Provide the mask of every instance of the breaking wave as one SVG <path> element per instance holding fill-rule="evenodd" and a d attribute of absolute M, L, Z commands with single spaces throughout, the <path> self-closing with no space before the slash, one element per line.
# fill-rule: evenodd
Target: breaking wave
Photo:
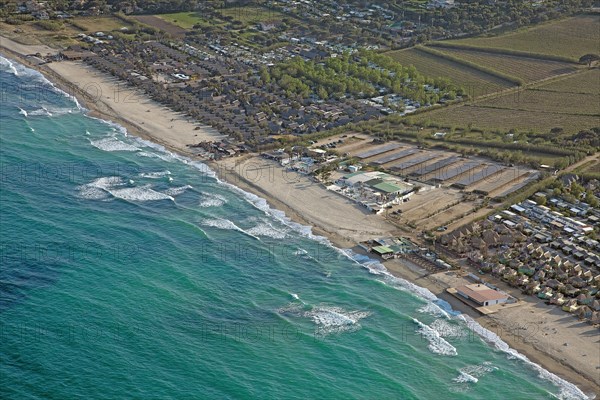
<path fill-rule="evenodd" d="M 171 172 L 167 170 L 163 171 L 154 172 L 144 173 L 140 173 L 139 176 L 144 178 L 153 179 L 158 179 L 166 176 L 171 175 Z"/>
<path fill-rule="evenodd" d="M 448 356 L 454 356 L 458 355 L 456 348 L 449 343 L 442 337 L 438 331 L 416 319 L 413 318 L 413 320 L 418 326 L 417 332 L 424 338 L 429 342 L 428 348 L 432 353 L 437 354 Z"/>
<path fill-rule="evenodd" d="M 75 103 L 78 110 L 83 111 L 87 110 L 83 107 L 82 107 L 76 97 L 58 88 L 41 73 L 35 70 L 18 63 L 12 61 L 0 55 L 0 67 L 2 67 L 4 71 L 8 72 L 18 77 L 29 77 L 31 82 L 38 82 L 50 88 L 55 92 L 60 94 L 68 98 Z"/>
<path fill-rule="evenodd" d="M 489 362 L 484 362 L 476 365 L 470 365 L 459 369 L 459 375 L 453 379 L 454 382 L 459 383 L 477 383 L 481 377 L 498 369 Z"/>
<path fill-rule="evenodd" d="M 254 227 L 250 228 L 247 232 L 255 236 L 259 236 L 268 237 L 276 239 L 283 239 L 288 235 L 285 231 L 277 229 L 271 224 L 268 222 L 260 223 Z"/>
<path fill-rule="evenodd" d="M 110 152 L 115 151 L 139 151 L 140 149 L 134 145 L 128 144 L 117 139 L 113 137 L 109 137 L 95 141 L 91 141 L 91 144 L 95 147 L 101 150 Z"/>
<path fill-rule="evenodd" d="M 154 190 L 148 185 L 137 187 L 131 187 L 108 190 L 109 193 L 116 198 L 128 201 L 145 201 L 168 200 L 174 201 L 173 197 L 167 194 L 162 193 Z"/>
<path fill-rule="evenodd" d="M 206 193 L 202 192 L 201 195 L 202 196 L 200 201 L 199 206 L 205 208 L 214 207 L 218 207 L 222 206 L 227 203 L 227 199 L 223 196 L 218 194 Z"/>
<path fill-rule="evenodd" d="M 82 185 L 78 187 L 79 197 L 91 200 L 105 200 L 112 197 L 128 201 L 139 201 L 174 200 L 173 196 L 153 190 L 149 185 L 134 187 L 125 187 L 126 183 L 120 177 L 112 176 L 110 177 L 101 177 L 87 184 Z"/>
<path fill-rule="evenodd" d="M 233 222 L 227 219 L 219 218 L 215 218 L 211 219 L 206 219 L 201 221 L 201 225 L 215 228 L 225 230 L 232 230 L 240 232 L 255 239 L 259 239 L 259 237 L 254 235 L 251 233 L 243 229 L 238 226 Z"/>
<path fill-rule="evenodd" d="M 180 195 L 187 191 L 188 189 L 192 189 L 192 186 L 188 185 L 183 186 L 166 189 L 164 193 L 170 196 L 175 197 Z"/>

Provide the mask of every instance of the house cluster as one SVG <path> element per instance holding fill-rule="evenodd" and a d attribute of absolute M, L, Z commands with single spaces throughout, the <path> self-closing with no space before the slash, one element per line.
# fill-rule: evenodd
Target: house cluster
<path fill-rule="evenodd" d="M 248 67 L 234 57 L 226 57 L 216 54 L 214 49 L 187 44 L 152 41 L 132 44 L 119 41 L 111 41 L 104 43 L 93 43 L 92 49 L 98 57 L 86 57 L 85 61 L 97 68 L 139 86 L 157 100 L 187 113 L 201 122 L 214 127 L 222 133 L 250 143 L 263 144 L 272 143 L 276 135 L 300 135 L 330 129 L 350 123 L 371 119 L 381 115 L 377 109 L 352 99 L 334 100 L 323 102 L 316 99 L 306 99 L 296 104 L 292 104 L 283 89 L 266 87 L 256 72 L 247 74 Z"/>
<path fill-rule="evenodd" d="M 38 20 L 48 20 L 51 18 L 61 19 L 72 18 L 71 15 L 63 11 L 55 11 L 48 7 L 46 2 L 39 2 L 35 0 L 29 0 L 18 4 L 17 9 L 18 14 L 29 14 L 33 17 Z"/>
<path fill-rule="evenodd" d="M 590 237 L 598 225 L 597 210 L 580 203 L 575 206 L 559 198 L 554 198 L 557 205 L 561 204 L 580 215 L 573 217 L 568 217 L 559 212 L 530 200 L 526 200 L 483 221 L 472 223 L 440 237 L 440 244 L 459 256 L 467 258 L 471 264 L 479 269 L 481 273 L 490 273 L 527 294 L 534 295 L 571 313 L 576 313 L 580 318 L 595 324 L 600 323 L 600 242 Z"/>
<path fill-rule="evenodd" d="M 284 13 L 292 15 L 301 20 L 320 23 L 325 19 L 330 24 L 335 24 L 341 27 L 359 27 L 373 32 L 374 36 L 379 36 L 388 32 L 387 27 L 396 19 L 398 12 L 390 8 L 388 4 L 337 2 L 339 1 L 322 2 L 315 0 L 272 0 L 268 2 L 269 6 Z"/>
<path fill-rule="evenodd" d="M 337 161 L 340 158 L 334 154 L 330 154 L 325 150 L 318 148 L 308 148 L 301 146 L 293 146 L 290 151 L 282 149 L 260 153 L 262 157 L 268 159 L 276 161 L 282 166 L 285 166 L 288 170 L 297 172 L 303 174 L 312 174 L 320 168 L 327 164 Z"/>
<path fill-rule="evenodd" d="M 375 254 L 384 259 L 399 258 L 418 251 L 418 247 L 408 239 L 400 237 L 385 237 L 374 239 L 359 243 L 360 247 L 369 252 Z"/>
<path fill-rule="evenodd" d="M 327 187 L 328 189 L 336 192 L 352 200 L 365 207 L 369 210 L 377 214 L 382 213 L 385 209 L 390 208 L 395 204 L 400 204 L 401 202 L 408 201 L 415 192 L 415 188 L 413 184 L 406 182 L 395 176 L 379 171 L 373 171 L 367 172 L 359 171 L 341 177 L 333 184 Z"/>
<path fill-rule="evenodd" d="M 205 141 L 194 144 L 188 144 L 187 147 L 196 154 L 204 158 L 217 160 L 226 157 L 238 156 L 249 151 L 248 147 L 243 143 L 231 139 L 225 138 L 220 141 Z"/>
<path fill-rule="evenodd" d="M 430 0 L 427 6 L 428 9 L 441 8 L 449 8 L 454 6 L 455 4 L 455 0 Z"/>

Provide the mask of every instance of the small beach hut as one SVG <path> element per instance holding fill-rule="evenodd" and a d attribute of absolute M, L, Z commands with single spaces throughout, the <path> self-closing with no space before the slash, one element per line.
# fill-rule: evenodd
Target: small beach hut
<path fill-rule="evenodd" d="M 582 306 L 577 310 L 578 318 L 581 320 L 586 320 L 591 318 L 593 314 L 593 312 L 590 308 L 586 306 Z"/>

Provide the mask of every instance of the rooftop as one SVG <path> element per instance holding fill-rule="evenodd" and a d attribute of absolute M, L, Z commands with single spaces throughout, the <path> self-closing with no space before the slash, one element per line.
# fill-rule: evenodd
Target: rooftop
<path fill-rule="evenodd" d="M 502 292 L 491 289 L 488 286 L 480 284 L 471 284 L 457 287 L 456 290 L 461 294 L 470 298 L 479 303 L 483 304 L 487 301 L 506 299 L 510 296 Z"/>

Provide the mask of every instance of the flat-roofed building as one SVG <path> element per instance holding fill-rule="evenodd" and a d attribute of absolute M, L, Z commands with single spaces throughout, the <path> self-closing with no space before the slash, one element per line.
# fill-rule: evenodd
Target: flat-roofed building
<path fill-rule="evenodd" d="M 457 287 L 456 290 L 457 294 L 482 306 L 487 306 L 504 303 L 509 299 L 509 295 L 500 291 L 492 289 L 485 285 L 481 284 L 470 284 Z"/>

